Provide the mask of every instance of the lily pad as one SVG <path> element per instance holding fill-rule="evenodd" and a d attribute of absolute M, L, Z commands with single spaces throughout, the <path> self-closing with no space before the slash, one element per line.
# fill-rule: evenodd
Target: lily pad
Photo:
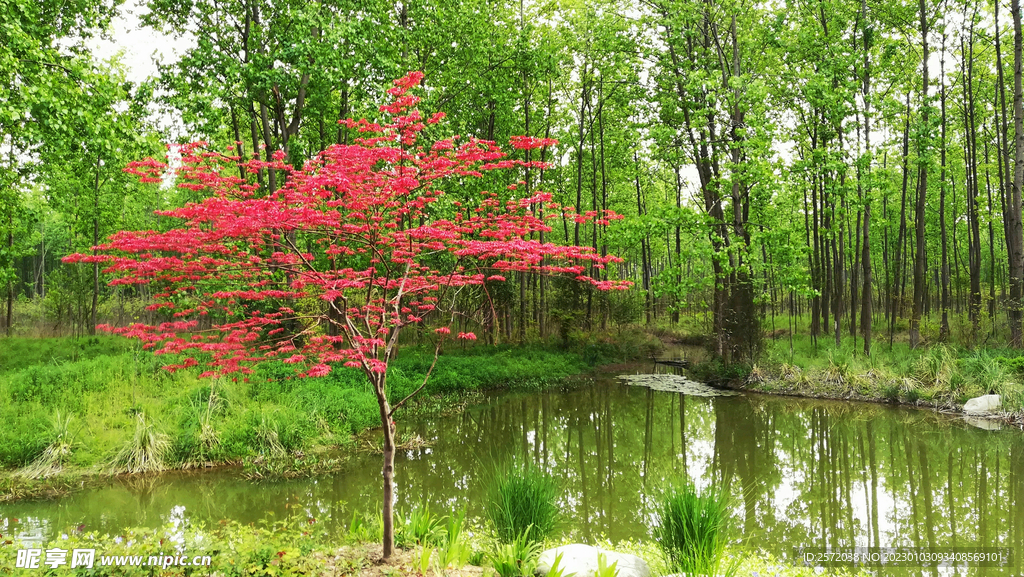
<path fill-rule="evenodd" d="M 739 392 L 717 389 L 706 384 L 695 381 L 679 375 L 671 374 L 637 374 L 635 375 L 621 375 L 617 378 L 625 380 L 628 385 L 648 387 L 653 390 L 681 393 L 685 395 L 705 397 L 732 396 L 739 395 Z"/>

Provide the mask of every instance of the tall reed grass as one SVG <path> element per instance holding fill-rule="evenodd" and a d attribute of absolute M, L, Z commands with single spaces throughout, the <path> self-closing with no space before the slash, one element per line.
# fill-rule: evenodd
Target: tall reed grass
<path fill-rule="evenodd" d="M 668 561 L 671 570 L 691 577 L 700 575 L 712 577 L 719 576 L 726 544 L 729 516 L 728 495 L 716 488 L 697 489 L 690 481 L 667 491 L 661 502 L 655 536 Z"/>
<path fill-rule="evenodd" d="M 511 544 L 521 537 L 530 542 L 538 542 L 550 535 L 555 526 L 558 514 L 556 503 L 559 487 L 554 478 L 534 464 L 527 462 L 516 462 L 496 469 L 490 481 L 484 506 L 486 516 L 493 526 L 498 540 L 503 543 Z"/>

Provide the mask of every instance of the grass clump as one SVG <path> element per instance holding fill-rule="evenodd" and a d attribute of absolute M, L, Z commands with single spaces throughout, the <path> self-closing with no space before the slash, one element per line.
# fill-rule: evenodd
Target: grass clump
<path fill-rule="evenodd" d="M 554 478 L 534 464 L 526 462 L 513 464 L 499 470 L 491 481 L 484 506 L 486 516 L 493 526 L 498 540 L 505 544 L 514 544 L 521 538 L 533 543 L 539 542 L 550 535 L 555 526 L 558 512 L 555 501 L 558 493 L 558 485 Z"/>
<path fill-rule="evenodd" d="M 464 566 L 469 562 L 472 554 L 472 549 L 466 538 L 464 530 L 466 510 L 463 508 L 448 516 L 437 552 L 439 567 L 444 570 L 450 567 L 457 568 Z"/>
<path fill-rule="evenodd" d="M 710 488 L 699 490 L 688 481 L 681 486 L 670 489 L 663 498 L 658 512 L 659 521 L 655 536 L 668 561 L 670 570 L 690 576 L 700 575 L 719 576 L 727 541 L 729 510 L 727 494 L 718 489 Z"/>
<path fill-rule="evenodd" d="M 19 476 L 34 479 L 46 478 L 60 473 L 66 465 L 76 445 L 77 429 L 72 429 L 73 416 L 66 413 L 62 414 L 58 409 L 54 415 L 47 433 L 46 447 L 38 457 L 18 472 Z"/>
<path fill-rule="evenodd" d="M 525 530 L 509 541 L 495 543 L 488 557 L 497 574 L 501 577 L 527 577 L 533 575 L 537 564 L 537 560 L 542 548 L 541 543 L 531 539 L 531 528 L 529 525 Z"/>
<path fill-rule="evenodd" d="M 442 523 L 446 522 L 446 517 L 432 514 L 428 505 L 424 502 L 414 507 L 408 516 L 400 514 L 399 526 L 407 538 L 418 545 L 424 546 L 434 544 L 440 541 L 443 528 Z"/>
<path fill-rule="evenodd" d="M 168 451 L 169 445 L 166 435 L 157 431 L 155 424 L 146 417 L 145 413 L 139 412 L 136 416 L 136 424 L 133 436 L 128 439 L 112 460 L 111 465 L 112 471 L 136 474 L 162 471 L 165 467 L 164 459 Z"/>

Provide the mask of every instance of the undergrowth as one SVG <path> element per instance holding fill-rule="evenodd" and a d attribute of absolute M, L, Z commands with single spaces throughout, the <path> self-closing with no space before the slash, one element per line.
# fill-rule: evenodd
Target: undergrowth
<path fill-rule="evenodd" d="M 270 466 L 291 471 L 303 452 L 319 447 L 335 447 L 345 443 L 354 434 L 379 426 L 379 407 L 363 373 L 339 365 L 325 378 L 298 378 L 294 366 L 274 362 L 257 366 L 252 374 L 199 380 L 198 368 L 167 372 L 160 368 L 176 360 L 137 350 L 137 345 L 125 339 L 105 336 L 79 339 L 4 338 L 0 353 L 0 462 L 0 468 L 19 469 L 35 464 L 30 476 L 46 476 L 65 468 L 87 469 L 106 465 L 106 471 L 145 472 L 165 468 L 187 468 L 227 462 L 266 462 L 283 459 L 287 464 Z M 489 346 L 483 344 L 446 351 L 439 359 L 425 390 L 398 415 L 451 413 L 480 398 L 480 390 L 500 388 L 527 391 L 545 389 L 597 365 L 647 356 L 658 343 L 646 336 L 624 335 L 616 342 L 600 337 L 579 334 L 568 349 L 544 344 Z M 418 388 L 433 358 L 433 351 L 406 344 L 391 363 L 388 375 L 389 394 L 393 403 Z M 75 430 L 62 437 L 54 422 L 57 413 Z"/>
<path fill-rule="evenodd" d="M 809 337 L 794 337 L 792 352 L 788 338 L 769 343 L 763 356 L 751 367 L 747 376 L 735 375 L 735 379 L 760 390 L 820 393 L 831 396 L 847 396 L 851 394 L 895 402 L 922 402 L 950 408 L 958 407 L 971 398 L 987 394 L 1001 394 L 1004 410 L 1012 412 L 1024 410 L 1024 355 L 1012 349 L 972 349 L 940 343 L 911 350 L 906 343 L 876 344 L 869 358 L 860 350 L 864 342 L 846 339 L 840 347 L 821 338 L 816 347 Z"/>

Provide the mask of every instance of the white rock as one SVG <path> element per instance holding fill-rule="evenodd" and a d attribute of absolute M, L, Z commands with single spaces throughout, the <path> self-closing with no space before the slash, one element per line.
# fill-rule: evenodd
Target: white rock
<path fill-rule="evenodd" d="M 563 577 L 574 573 L 576 577 L 591 577 L 595 575 L 598 569 L 598 554 L 604 554 L 606 567 L 616 563 L 617 577 L 651 577 L 650 569 L 644 560 L 634 555 L 604 550 L 593 546 L 582 544 L 571 544 L 544 551 L 539 557 L 535 574 L 541 577 L 545 577 L 553 564 L 557 555 L 562 554 L 559 566 L 562 570 Z"/>
<path fill-rule="evenodd" d="M 973 398 L 967 401 L 964 406 L 964 412 L 970 414 L 985 414 L 999 411 L 1001 407 L 1000 395 L 991 394 Z"/>

